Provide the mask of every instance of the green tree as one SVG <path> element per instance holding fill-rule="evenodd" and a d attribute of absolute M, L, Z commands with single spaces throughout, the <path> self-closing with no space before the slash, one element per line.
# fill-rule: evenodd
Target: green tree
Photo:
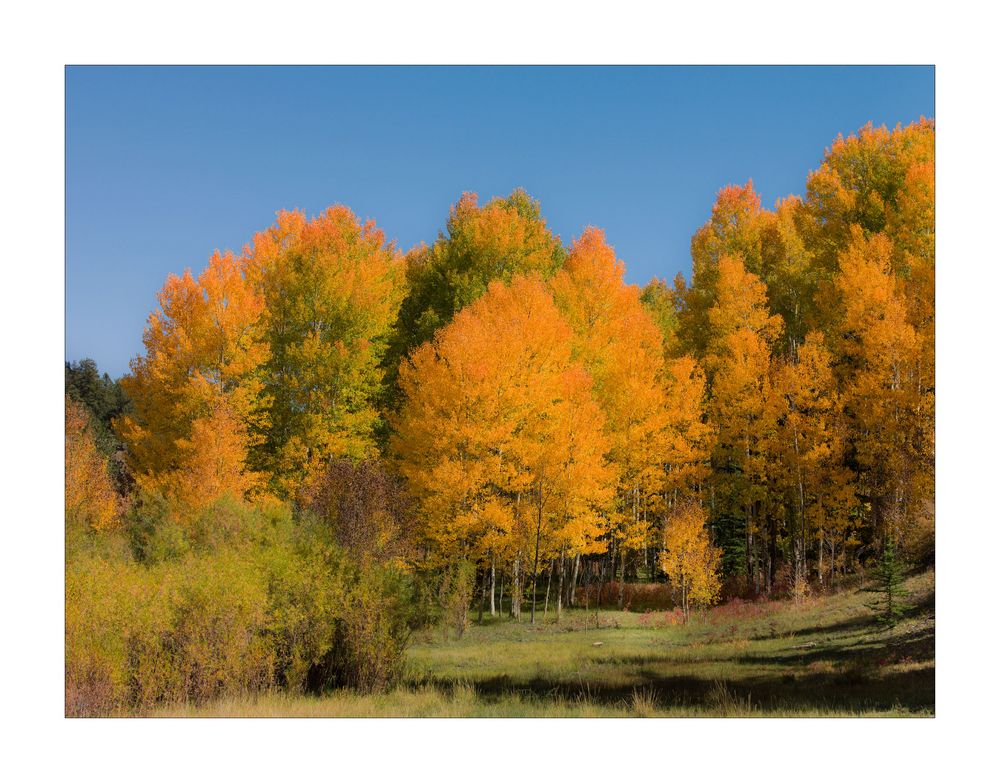
<path fill-rule="evenodd" d="M 400 307 L 399 316 L 385 360 L 390 402 L 398 402 L 398 392 L 393 388 L 401 359 L 409 355 L 414 348 L 431 339 L 437 330 L 451 322 L 456 313 L 482 296 L 493 280 L 509 283 L 516 274 L 537 273 L 547 279 L 561 266 L 566 254 L 558 237 L 552 234 L 541 214 L 540 204 L 520 188 L 505 198 L 495 198 L 481 206 L 475 193 L 465 193 L 452 208 L 446 227 L 432 247 L 417 247 L 407 255 L 406 275 L 407 291 Z"/>
<path fill-rule="evenodd" d="M 402 295 L 401 260 L 395 248 L 372 221 L 362 222 L 345 206 L 333 206 L 309 221 L 302 212 L 280 212 L 275 226 L 256 235 L 247 262 L 247 277 L 263 301 L 260 329 L 268 355 L 262 366 L 263 389 L 267 418 L 262 440 L 251 455 L 256 467 L 274 475 L 273 488 L 283 497 L 291 497 L 321 474 L 330 461 L 342 458 L 358 459 L 372 456 L 376 450 L 376 435 L 382 423 L 377 403 L 383 392 L 381 363 Z"/>
<path fill-rule="evenodd" d="M 908 593 L 902 585 L 904 574 L 904 565 L 898 557 L 893 540 L 889 537 L 883 550 L 882 556 L 874 576 L 874 585 L 867 590 L 876 595 L 868 604 L 869 609 L 875 613 L 880 623 L 890 627 L 896 624 L 910 607 L 904 603 Z"/>
<path fill-rule="evenodd" d="M 71 400 L 81 403 L 89 411 L 92 421 L 91 430 L 94 436 L 97 447 L 105 456 L 111 455 L 120 445 L 111 428 L 111 420 L 131 409 L 128 396 L 118 381 L 111 379 L 107 373 L 100 373 L 94 359 L 86 358 L 78 362 L 65 362 L 65 393 Z"/>

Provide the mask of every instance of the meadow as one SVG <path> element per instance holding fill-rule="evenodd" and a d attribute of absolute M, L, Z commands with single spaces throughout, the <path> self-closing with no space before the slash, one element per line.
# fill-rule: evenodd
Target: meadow
<path fill-rule="evenodd" d="M 732 602 L 696 614 L 684 625 L 675 613 L 571 609 L 556 623 L 553 612 L 534 626 L 487 615 L 482 624 L 473 623 L 460 639 L 446 638 L 441 629 L 421 632 L 409 647 L 403 684 L 387 693 L 368 695 L 339 691 L 323 696 L 297 696 L 274 692 L 244 699 L 232 698 L 196 706 L 178 705 L 148 713 L 156 716 L 227 717 L 775 717 L 933 716 L 935 698 L 934 617 L 934 571 L 909 576 L 905 584 L 909 607 L 902 621 L 891 628 L 881 627 L 866 606 L 871 597 L 854 581 L 835 593 L 791 601 Z"/>

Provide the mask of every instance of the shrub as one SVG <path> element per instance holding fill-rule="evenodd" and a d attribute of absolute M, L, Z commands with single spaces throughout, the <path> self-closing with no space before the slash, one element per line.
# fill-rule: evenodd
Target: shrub
<path fill-rule="evenodd" d="M 444 633 L 446 638 L 449 630 L 454 633 L 456 640 L 461 638 L 468 624 L 468 611 L 475 585 L 475 567 L 472 563 L 462 560 L 444 571 L 439 588 L 439 600 Z"/>
<path fill-rule="evenodd" d="M 71 564 L 66 571 L 66 655 L 65 668 L 66 690 L 66 711 L 67 715 L 106 714 L 126 702 L 128 691 L 127 636 L 120 631 L 133 623 L 128 615 L 132 608 L 122 587 L 128 586 L 126 575 L 129 567 L 124 563 L 109 562 L 97 557 L 88 556 Z"/>
<path fill-rule="evenodd" d="M 232 552 L 208 558 L 193 558 L 152 566 L 85 558 L 73 562 L 66 572 L 66 714 L 107 714 L 114 711 L 150 707 L 158 703 L 182 700 L 198 701 L 228 693 L 247 693 L 271 685 L 274 658 L 264 635 L 267 608 L 266 593 L 260 577 Z"/>
<path fill-rule="evenodd" d="M 169 630 L 155 638 L 149 655 L 140 655 L 136 668 L 143 673 L 147 660 L 166 655 L 176 681 L 173 693 L 176 697 L 200 701 L 231 693 L 244 693 L 264 689 L 272 683 L 274 667 L 273 652 L 264 635 L 268 609 L 266 586 L 258 574 L 252 572 L 243 559 L 229 551 L 210 558 L 194 558 L 186 562 L 170 601 L 172 608 Z M 156 687 L 145 692 L 154 697 L 159 693 Z"/>
<path fill-rule="evenodd" d="M 311 683 L 314 688 L 348 687 L 366 693 L 387 690 L 398 682 L 403 669 L 403 658 L 410 631 L 410 613 L 409 588 L 401 574 L 393 568 L 365 565 L 355 571 L 342 612 L 338 615 L 333 643 L 324 661 L 311 672 Z"/>
<path fill-rule="evenodd" d="M 190 525 L 177 525 L 159 514 L 155 503 L 145 503 L 133 540 L 143 560 L 97 550 L 74 551 L 66 567 L 66 711 L 68 715 L 98 715 L 148 709 L 162 703 L 237 696 L 278 686 L 292 690 L 346 686 L 372 692 L 397 682 L 409 633 L 411 591 L 407 578 L 394 567 L 351 562 L 323 525 L 295 519 L 284 509 L 254 510 L 237 501 L 222 500 Z"/>
<path fill-rule="evenodd" d="M 665 612 L 645 612 L 639 616 L 638 620 L 640 627 L 661 628 L 666 628 L 683 624 L 685 620 L 682 610 L 678 607 Z"/>
<path fill-rule="evenodd" d="M 268 584 L 268 636 L 274 649 L 276 683 L 294 692 L 322 687 L 314 672 L 328 657 L 335 641 L 338 620 L 351 604 L 348 589 L 350 575 L 347 561 L 338 548 L 332 546 L 320 528 L 309 526 L 295 527 L 289 532 L 280 532 L 286 525 L 279 521 L 275 544 L 265 549 L 266 569 Z"/>
<path fill-rule="evenodd" d="M 333 461 L 310 485 L 301 498 L 304 506 L 330 527 L 337 542 L 358 559 L 379 562 L 398 562 L 410 554 L 415 524 L 411 498 L 407 495 L 399 478 L 390 473 L 376 460 L 364 460 L 355 464 L 347 460 Z"/>
<path fill-rule="evenodd" d="M 163 529 L 171 520 L 170 510 L 166 499 L 162 494 L 142 491 L 137 494 L 128 514 L 126 522 L 127 533 L 135 556 L 140 561 L 156 561 L 169 558 L 175 554 L 169 546 L 166 552 L 159 550 L 159 542 L 154 542 L 155 537 L 164 533 Z M 175 538 L 172 529 L 167 540 Z M 171 527 L 176 527 L 176 523 L 172 523 Z"/>
<path fill-rule="evenodd" d="M 675 604 L 669 584 L 664 582 L 637 583 L 625 582 L 623 609 L 641 612 L 672 609 Z M 609 581 L 600 586 L 600 606 L 605 607 L 617 608 L 620 588 L 618 581 Z M 576 603 L 582 605 L 587 601 L 591 605 L 595 604 L 598 596 L 598 584 L 577 587 L 576 596 Z"/>

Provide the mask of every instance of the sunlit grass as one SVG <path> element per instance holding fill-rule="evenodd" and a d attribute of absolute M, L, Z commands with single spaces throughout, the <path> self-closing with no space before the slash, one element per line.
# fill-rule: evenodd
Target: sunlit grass
<path fill-rule="evenodd" d="M 249 717 L 381 717 L 404 716 L 453 717 L 522 717 L 843 716 L 922 716 L 934 712 L 934 573 L 929 571 L 907 581 L 915 609 L 893 630 L 880 629 L 864 606 L 870 595 L 854 589 L 802 601 L 732 604 L 695 616 L 688 625 L 667 624 L 665 614 L 601 611 L 597 627 L 594 612 L 567 611 L 557 624 L 552 615 L 534 626 L 498 618 L 470 627 L 460 641 L 444 641 L 439 633 L 423 633 L 409 650 L 406 682 L 391 693 L 367 696 L 342 692 L 316 697 L 273 693 L 254 698 L 164 709 L 154 714 Z"/>

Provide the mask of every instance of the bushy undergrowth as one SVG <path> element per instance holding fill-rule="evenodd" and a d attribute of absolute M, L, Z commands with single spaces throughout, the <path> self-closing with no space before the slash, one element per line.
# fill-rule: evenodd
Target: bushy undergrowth
<path fill-rule="evenodd" d="M 621 607 L 640 612 L 673 609 L 675 605 L 671 587 L 668 583 L 660 582 L 651 583 L 625 582 L 623 589 L 618 581 L 609 581 L 600 585 L 600 602 L 601 607 L 617 608 L 621 599 Z M 592 606 L 598 601 L 598 584 L 577 587 L 575 603 L 581 606 L 587 603 Z"/>
<path fill-rule="evenodd" d="M 398 681 L 411 620 L 410 579 L 394 567 L 373 562 L 357 563 L 337 544 L 328 526 L 312 518 L 295 519 L 282 507 L 259 510 L 228 499 L 215 504 L 189 526 L 172 524 L 155 501 L 144 503 L 124 538 L 74 541 L 68 552 L 66 579 L 66 710 L 68 715 L 98 715 L 146 709 L 162 704 L 202 701 L 281 688 L 292 692 L 317 691 L 344 686 L 367 692 L 391 687 Z"/>

